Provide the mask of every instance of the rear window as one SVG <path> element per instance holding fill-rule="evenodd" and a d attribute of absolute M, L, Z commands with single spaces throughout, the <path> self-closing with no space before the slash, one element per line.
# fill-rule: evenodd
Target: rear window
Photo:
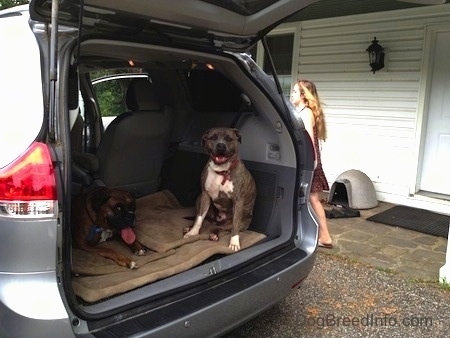
<path fill-rule="evenodd" d="M 242 102 L 240 95 L 241 93 L 235 85 L 233 84 L 219 72 L 203 70 L 196 70 L 191 72 L 190 73 L 187 81 L 189 88 L 189 93 L 194 111 L 201 112 L 237 112 Z"/>

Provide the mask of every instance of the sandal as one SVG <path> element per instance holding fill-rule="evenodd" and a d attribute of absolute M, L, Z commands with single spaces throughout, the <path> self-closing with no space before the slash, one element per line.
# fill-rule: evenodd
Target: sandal
<path fill-rule="evenodd" d="M 324 248 L 331 249 L 333 248 L 333 244 L 331 243 L 323 243 L 319 241 L 318 244 L 318 246 Z"/>

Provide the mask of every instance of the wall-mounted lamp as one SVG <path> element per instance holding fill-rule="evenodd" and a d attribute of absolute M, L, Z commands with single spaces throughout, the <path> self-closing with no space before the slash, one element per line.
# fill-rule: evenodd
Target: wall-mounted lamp
<path fill-rule="evenodd" d="M 372 42 L 372 44 L 365 50 L 368 52 L 369 56 L 369 63 L 373 72 L 374 73 L 384 67 L 384 48 L 378 44 L 378 41 L 375 36 Z"/>

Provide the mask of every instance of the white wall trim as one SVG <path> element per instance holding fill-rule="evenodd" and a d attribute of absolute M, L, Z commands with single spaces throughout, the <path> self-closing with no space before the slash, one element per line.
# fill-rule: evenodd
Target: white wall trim
<path fill-rule="evenodd" d="M 450 23 L 444 23 L 440 24 L 434 24 L 426 25 L 425 29 L 424 48 L 422 68 L 422 77 L 420 82 L 418 106 L 415 143 L 414 148 L 416 163 L 416 175 L 412 179 L 410 187 L 410 195 L 414 195 L 419 191 L 422 165 L 421 164 L 423 158 L 425 130 L 428 113 L 430 90 L 430 86 L 433 66 L 434 46 L 437 33 L 450 31 Z"/>
<path fill-rule="evenodd" d="M 418 194 L 406 198 L 402 196 L 396 194 L 392 194 L 381 192 L 376 192 L 377 200 L 380 201 L 395 204 L 403 205 L 415 208 L 423 209 L 442 214 L 450 215 L 450 201 L 445 200 Z"/>

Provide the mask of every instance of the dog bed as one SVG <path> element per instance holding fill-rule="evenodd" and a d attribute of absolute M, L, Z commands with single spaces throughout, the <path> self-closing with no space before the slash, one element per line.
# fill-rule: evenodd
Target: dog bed
<path fill-rule="evenodd" d="M 192 218 L 195 214 L 194 207 L 188 208 L 182 206 L 170 191 L 166 190 L 137 199 L 136 223 L 136 235 L 138 240 L 151 250 L 144 256 L 133 256 L 138 268 L 132 270 L 119 266 L 112 261 L 95 254 L 76 249 L 73 250 L 72 265 L 73 278 L 72 283 L 76 295 L 88 303 L 95 302 L 115 295 L 120 294 L 169 276 L 185 271 L 198 265 L 210 257 L 217 254 L 230 254 L 234 252 L 228 248 L 231 233 L 225 232 L 219 234 L 219 242 L 209 241 L 209 225 L 206 221 L 199 235 L 183 239 L 183 228 L 193 225 L 193 221 L 185 218 Z M 264 234 L 247 230 L 240 233 L 241 250 L 250 246 L 265 238 Z M 119 241 L 111 241 L 100 244 L 131 256 L 130 250 Z"/>

